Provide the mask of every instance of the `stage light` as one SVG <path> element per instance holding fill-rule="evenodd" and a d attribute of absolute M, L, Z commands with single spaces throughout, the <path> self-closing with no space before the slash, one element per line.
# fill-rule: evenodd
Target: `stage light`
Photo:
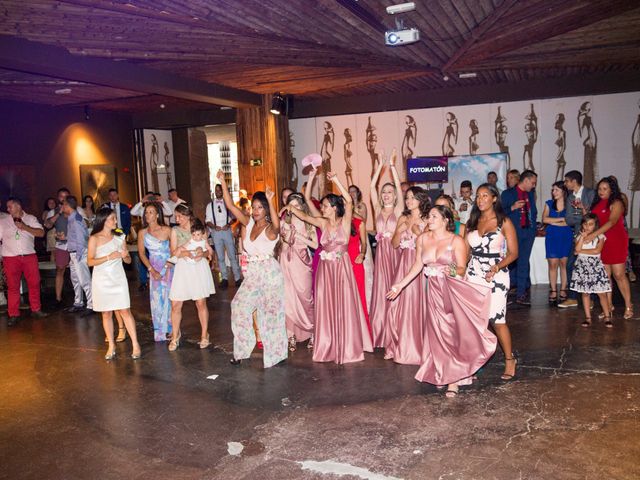
<path fill-rule="evenodd" d="M 273 114 L 278 115 L 282 114 L 286 114 L 286 101 L 282 93 L 274 93 L 272 100 L 272 105 L 270 111 Z"/>

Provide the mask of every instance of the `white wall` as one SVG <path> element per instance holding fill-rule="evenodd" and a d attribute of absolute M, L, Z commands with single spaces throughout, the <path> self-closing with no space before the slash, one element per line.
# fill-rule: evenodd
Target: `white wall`
<path fill-rule="evenodd" d="M 370 209 L 368 189 L 371 175 L 371 160 L 366 144 L 366 132 L 370 116 L 377 137 L 376 152 L 383 150 L 388 155 L 394 147 L 400 152 L 406 126 L 405 119 L 407 115 L 413 116 L 417 127 L 417 139 L 414 155 L 442 155 L 442 143 L 447 123 L 445 119 L 448 112 L 454 113 L 458 121 L 458 142 L 452 144 L 456 154 L 469 154 L 470 119 L 475 119 L 479 125 L 478 153 L 490 153 L 500 151 L 495 139 L 495 122 L 499 106 L 508 129 L 506 144 L 509 148 L 512 168 L 523 170 L 523 154 L 527 141 L 525 126 L 532 104 L 537 118 L 538 136 L 533 149 L 533 164 L 539 176 L 538 196 L 539 208 L 550 195 L 551 184 L 556 180 L 557 131 L 555 127 L 557 114 L 564 113 L 564 129 L 566 133 L 565 172 L 574 169 L 584 172 L 584 134 L 580 138 L 577 117 L 581 105 L 590 101 L 592 122 L 597 136 L 597 178 L 608 175 L 616 175 L 623 191 L 632 198 L 630 187 L 633 168 L 632 135 L 636 122 L 640 121 L 640 92 L 618 94 L 574 97 L 399 111 L 290 120 L 294 156 L 298 163 L 307 153 L 319 152 L 323 141 L 326 121 L 332 125 L 335 136 L 334 149 L 332 153 L 332 168 L 345 182 L 345 161 L 343 151 L 345 128 L 349 128 L 354 139 L 351 145 L 354 182 L 360 186 Z M 639 225 L 640 195 L 634 195 L 633 220 L 629 212 L 628 224 Z M 298 179 L 298 188 L 308 177 L 301 170 Z M 390 180 L 390 175 L 385 171 L 380 184 Z M 398 169 L 404 178 L 404 164 Z"/>

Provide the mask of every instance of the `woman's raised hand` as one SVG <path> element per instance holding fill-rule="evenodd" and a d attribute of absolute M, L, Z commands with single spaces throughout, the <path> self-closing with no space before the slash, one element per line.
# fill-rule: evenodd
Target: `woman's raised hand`
<path fill-rule="evenodd" d="M 397 160 L 397 152 L 395 148 L 394 148 L 392 152 L 391 156 L 389 159 L 389 165 L 392 167 L 394 167 Z"/>
<path fill-rule="evenodd" d="M 216 175 L 216 177 L 221 183 L 225 183 L 225 175 L 222 169 L 219 169 Z"/>
<path fill-rule="evenodd" d="M 327 175 L 327 180 L 332 181 L 334 181 L 337 177 L 337 175 L 333 172 L 327 172 L 326 177 Z"/>
<path fill-rule="evenodd" d="M 275 193 L 271 188 L 267 186 L 265 190 L 265 195 L 270 202 L 274 197 L 275 195 Z"/>

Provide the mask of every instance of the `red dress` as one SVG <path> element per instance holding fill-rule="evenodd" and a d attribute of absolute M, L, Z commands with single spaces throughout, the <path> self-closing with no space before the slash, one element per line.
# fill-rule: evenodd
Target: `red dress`
<path fill-rule="evenodd" d="M 364 266 L 363 263 L 357 264 L 355 261 L 356 257 L 361 253 L 360 248 L 360 241 L 359 230 L 362 220 L 358 218 L 353 218 L 352 223 L 356 235 L 349 235 L 348 252 L 353 270 L 359 294 L 369 331 L 371 334 L 371 329 L 366 301 L 365 278 Z"/>
<path fill-rule="evenodd" d="M 628 248 L 629 240 L 628 233 L 624 225 L 624 217 L 622 214 L 617 222 L 604 234 L 606 238 L 601 254 L 601 260 L 606 265 L 625 264 L 628 254 Z M 611 214 L 610 207 L 607 205 L 608 199 L 602 199 L 592 208 L 592 212 L 597 216 L 601 226 L 608 221 Z"/>

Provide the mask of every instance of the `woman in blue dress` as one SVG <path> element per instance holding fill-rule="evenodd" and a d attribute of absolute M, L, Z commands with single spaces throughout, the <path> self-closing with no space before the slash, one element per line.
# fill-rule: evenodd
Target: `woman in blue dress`
<path fill-rule="evenodd" d="M 169 299 L 169 294 L 173 273 L 172 265 L 168 261 L 170 254 L 170 240 L 171 228 L 165 224 L 161 205 L 155 202 L 145 204 L 143 218 L 143 228 L 138 235 L 138 250 L 140 259 L 149 271 L 150 285 L 150 307 L 154 330 L 154 340 L 160 343 L 171 339 L 171 303 Z M 149 252 L 148 258 L 145 249 Z"/>
<path fill-rule="evenodd" d="M 549 303 L 561 302 L 567 299 L 567 262 L 573 246 L 573 230 L 565 221 L 568 192 L 562 181 L 553 183 L 551 193 L 552 199 L 545 202 L 542 220 L 547 226 L 545 241 L 546 254 L 549 270 L 549 280 L 550 288 Z M 560 292 L 556 291 L 558 270 L 560 274 Z"/>

